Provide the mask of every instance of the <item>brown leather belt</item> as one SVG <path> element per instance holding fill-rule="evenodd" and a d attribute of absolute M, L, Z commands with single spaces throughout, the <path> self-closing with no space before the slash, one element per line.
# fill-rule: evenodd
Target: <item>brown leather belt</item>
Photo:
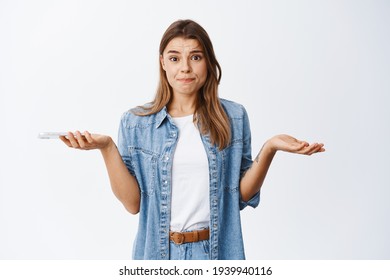
<path fill-rule="evenodd" d="M 184 243 L 199 242 L 197 241 L 205 240 L 209 239 L 209 229 L 205 229 L 203 230 L 198 230 L 187 232 L 174 232 L 170 231 L 170 240 L 174 242 L 175 244 L 179 245 Z"/>

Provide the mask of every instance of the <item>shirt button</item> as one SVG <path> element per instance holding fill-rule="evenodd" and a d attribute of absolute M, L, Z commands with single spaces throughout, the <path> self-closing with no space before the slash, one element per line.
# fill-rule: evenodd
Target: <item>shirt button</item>
<path fill-rule="evenodd" d="M 164 180 L 163 183 L 165 185 L 168 183 L 167 180 Z"/>
<path fill-rule="evenodd" d="M 165 156 L 164 159 L 164 161 L 168 162 L 167 161 L 169 160 L 169 156 Z"/>
<path fill-rule="evenodd" d="M 172 138 L 176 137 L 176 133 L 175 132 L 171 132 L 171 136 Z"/>

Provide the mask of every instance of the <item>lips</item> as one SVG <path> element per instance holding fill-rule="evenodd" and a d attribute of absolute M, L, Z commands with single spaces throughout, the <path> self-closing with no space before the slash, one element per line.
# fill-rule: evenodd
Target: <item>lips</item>
<path fill-rule="evenodd" d="M 185 83 L 190 83 L 194 81 L 196 79 L 194 78 L 184 78 L 180 79 L 176 79 L 180 82 Z"/>

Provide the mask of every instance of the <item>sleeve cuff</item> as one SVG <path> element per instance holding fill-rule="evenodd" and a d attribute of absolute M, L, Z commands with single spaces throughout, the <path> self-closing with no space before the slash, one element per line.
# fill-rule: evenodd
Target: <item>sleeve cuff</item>
<path fill-rule="evenodd" d="M 239 207 L 240 205 L 240 210 L 242 210 L 246 207 L 249 206 L 253 208 L 255 208 L 259 205 L 260 201 L 260 191 L 256 193 L 250 200 L 246 202 L 241 199 L 241 196 L 240 198 Z"/>

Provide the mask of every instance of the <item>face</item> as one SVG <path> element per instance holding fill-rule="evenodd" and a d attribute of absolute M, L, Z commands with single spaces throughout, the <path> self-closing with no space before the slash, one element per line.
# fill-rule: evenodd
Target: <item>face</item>
<path fill-rule="evenodd" d="M 196 39 L 186 39 L 178 37 L 171 40 L 166 47 L 160 59 L 161 64 L 166 73 L 167 80 L 172 88 L 175 95 L 180 94 L 192 95 L 196 96 L 200 89 L 204 84 L 207 78 L 207 66 L 203 48 Z"/>

